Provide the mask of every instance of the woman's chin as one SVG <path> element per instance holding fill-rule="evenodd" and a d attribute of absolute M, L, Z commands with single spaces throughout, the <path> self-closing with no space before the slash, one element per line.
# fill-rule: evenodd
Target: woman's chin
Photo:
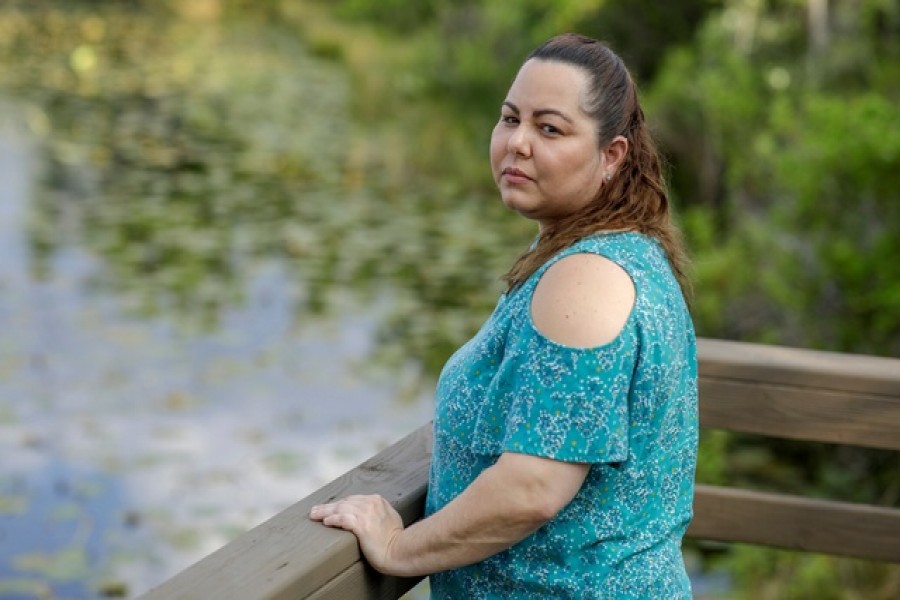
<path fill-rule="evenodd" d="M 501 197 L 503 204 L 509 209 L 518 213 L 527 218 L 532 218 L 528 216 L 533 213 L 535 208 L 532 203 L 529 202 L 518 194 L 503 194 Z"/>

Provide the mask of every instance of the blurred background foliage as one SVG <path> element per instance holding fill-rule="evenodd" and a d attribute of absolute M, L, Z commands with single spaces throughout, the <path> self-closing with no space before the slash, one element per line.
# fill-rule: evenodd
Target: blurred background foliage
<path fill-rule="evenodd" d="M 476 330 L 501 290 L 497 278 L 534 235 L 531 226 L 500 208 L 487 167 L 487 143 L 500 103 L 525 53 L 552 34 L 573 30 L 606 40 L 626 59 L 640 83 L 643 101 L 669 165 L 672 196 L 694 260 L 694 317 L 701 336 L 900 357 L 900 5 L 892 0 L 696 0 L 610 2 L 606 0 L 267 0 L 125 1 L 115 2 L 7 2 L 0 23 L 0 57 L 19 68 L 0 70 L 0 87 L 25 103 L 30 130 L 46 139 L 47 156 L 30 232 L 37 273 L 46 268 L 55 248 L 74 236 L 82 239 L 110 265 L 100 286 L 121 291 L 139 312 L 171 312 L 193 326 L 214 326 L 219 308 L 240 299 L 240 279 L 259 257 L 286 257 L 309 290 L 298 314 L 328 311 L 330 295 L 347 286 L 365 297 L 387 289 L 393 307 L 381 327 L 379 360 L 398 366 L 413 364 L 427 385 L 451 351 Z M 703 433 L 698 479 L 900 506 L 900 468 L 895 454 L 763 439 L 712 431 Z M 886 565 L 751 547 L 692 545 L 708 569 L 728 571 L 738 598 L 895 598 L 900 596 L 900 570 Z"/>

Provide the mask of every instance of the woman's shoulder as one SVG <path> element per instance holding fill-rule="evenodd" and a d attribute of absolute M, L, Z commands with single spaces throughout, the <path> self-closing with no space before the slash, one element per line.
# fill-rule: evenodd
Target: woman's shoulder
<path fill-rule="evenodd" d="M 531 315 L 534 325 L 544 336 L 557 343 L 572 347 L 593 347 L 609 343 L 619 335 L 630 314 L 635 302 L 635 287 L 630 275 L 618 264 L 600 253 L 571 253 L 554 262 L 541 276 L 534 291 L 531 302 Z"/>

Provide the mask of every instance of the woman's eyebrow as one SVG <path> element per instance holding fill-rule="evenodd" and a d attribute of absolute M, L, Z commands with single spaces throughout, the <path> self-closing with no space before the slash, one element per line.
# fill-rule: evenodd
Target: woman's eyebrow
<path fill-rule="evenodd" d="M 548 114 L 557 116 L 570 123 L 574 122 L 564 113 L 555 109 L 545 108 L 547 109 L 539 109 L 534 111 L 534 116 L 537 117 L 543 116 Z M 510 109 L 516 115 L 520 114 L 519 108 L 513 103 L 509 101 L 504 101 L 502 104 Z"/>
<path fill-rule="evenodd" d="M 574 122 L 567 115 L 560 111 L 555 109 L 540 109 L 535 111 L 534 112 L 534 116 L 538 117 L 543 116 L 548 114 L 557 116 L 561 118 L 570 123 Z"/>

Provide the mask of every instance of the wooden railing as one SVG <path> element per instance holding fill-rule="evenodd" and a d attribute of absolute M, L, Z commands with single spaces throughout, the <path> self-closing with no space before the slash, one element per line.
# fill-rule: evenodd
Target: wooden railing
<path fill-rule="evenodd" d="M 832 443 L 900 451 L 900 360 L 708 340 L 700 341 L 700 426 L 798 440 Z M 695 517 L 687 534 L 695 538 L 750 543 L 900 563 L 900 509 L 710 486 L 698 485 L 694 500 Z"/>
<path fill-rule="evenodd" d="M 142 600 L 294 600 L 304 598 L 341 600 L 398 598 L 419 581 L 382 576 L 364 564 L 353 534 L 323 527 L 307 518 L 310 506 L 354 493 L 380 493 L 392 502 L 408 524 L 422 516 L 431 446 L 431 427 L 427 424 L 394 445 L 142 596 Z M 701 426 L 799 440 L 827 442 L 900 451 L 900 360 L 703 339 L 699 341 Z M 694 504 L 695 516 L 687 535 L 700 539 L 751 543 L 900 563 L 900 509 L 698 484 Z"/>

